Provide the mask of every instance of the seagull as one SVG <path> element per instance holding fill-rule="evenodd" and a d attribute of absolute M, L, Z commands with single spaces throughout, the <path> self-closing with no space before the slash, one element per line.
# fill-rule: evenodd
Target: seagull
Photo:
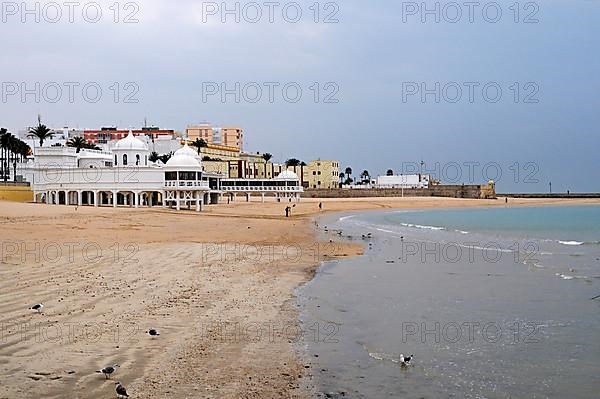
<path fill-rule="evenodd" d="M 106 379 L 109 379 L 112 374 L 115 373 L 120 366 L 117 364 L 113 365 L 115 366 L 109 366 L 95 372 L 99 373 L 103 373 L 105 375 Z"/>
<path fill-rule="evenodd" d="M 405 357 L 402 353 L 400 356 L 400 361 L 402 366 L 404 367 L 409 366 L 413 358 L 413 356 L 412 354 L 408 356 Z"/>
<path fill-rule="evenodd" d="M 125 397 L 129 397 L 125 387 L 119 382 L 115 382 L 116 388 L 117 398 Z"/>
<path fill-rule="evenodd" d="M 30 310 L 34 310 L 38 312 L 38 313 L 42 313 L 41 312 L 44 306 L 42 303 L 38 303 L 40 304 L 36 304 L 29 308 Z"/>
<path fill-rule="evenodd" d="M 150 337 L 155 337 L 160 335 L 158 331 L 155 329 L 151 329 L 146 332 Z"/>

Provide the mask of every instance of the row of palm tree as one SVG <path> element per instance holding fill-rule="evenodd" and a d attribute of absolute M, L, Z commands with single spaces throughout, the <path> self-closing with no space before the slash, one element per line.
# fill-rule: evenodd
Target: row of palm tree
<path fill-rule="evenodd" d="M 356 181 L 352 178 L 353 170 L 351 167 L 346 167 L 345 172 L 341 172 L 339 175 L 340 180 L 340 184 L 349 185 L 355 183 L 355 182 L 364 184 L 368 184 L 371 180 L 371 176 L 368 170 L 364 170 L 360 175 L 358 180 Z"/>
<path fill-rule="evenodd" d="M 15 170 L 14 177 L 16 182 L 16 164 L 19 159 L 22 163 L 31 153 L 31 148 L 26 143 L 15 136 L 4 128 L 0 129 L 0 157 L 2 161 L 0 164 L 0 174 L 4 182 L 5 182 L 9 179 L 11 163 Z"/>

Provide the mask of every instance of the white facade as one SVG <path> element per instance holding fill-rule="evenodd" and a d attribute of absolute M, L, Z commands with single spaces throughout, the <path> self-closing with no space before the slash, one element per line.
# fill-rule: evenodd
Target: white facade
<path fill-rule="evenodd" d="M 407 189 L 416 188 L 420 189 L 424 188 L 428 188 L 430 184 L 430 175 L 418 175 L 411 175 L 379 176 L 377 179 L 376 188 L 402 188 Z"/>
<path fill-rule="evenodd" d="M 248 201 L 252 194 L 262 194 L 263 200 L 266 194 L 272 193 L 278 198 L 284 197 L 298 199 L 303 190 L 297 175 L 284 173 L 276 179 L 262 182 L 259 187 L 253 180 L 229 180 L 218 174 L 204 172 L 197 152 L 186 145 L 178 150 L 165 165 L 151 162 L 147 159 L 150 153 L 147 143 L 133 136 L 131 132 L 128 136 L 117 143 L 110 152 L 89 150 L 82 150 L 78 153 L 75 148 L 63 147 L 47 147 L 34 149 L 34 159 L 20 167 L 19 173 L 31 184 L 36 202 L 67 205 L 152 207 L 158 205 L 179 209 L 183 208 L 201 210 L 204 204 L 217 203 L 224 194 L 232 195 L 245 194 Z"/>

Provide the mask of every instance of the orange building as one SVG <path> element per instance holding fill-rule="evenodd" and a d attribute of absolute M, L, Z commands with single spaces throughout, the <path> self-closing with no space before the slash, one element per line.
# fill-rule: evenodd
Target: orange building
<path fill-rule="evenodd" d="M 198 125 L 190 126 L 186 129 L 186 133 L 189 140 L 193 142 L 197 139 L 202 139 L 209 144 L 222 145 L 222 146 L 238 148 L 238 149 L 243 152 L 244 131 L 239 127 L 215 127 L 209 124 L 200 124 Z"/>
<path fill-rule="evenodd" d="M 129 129 L 118 129 L 115 127 L 104 127 L 99 130 L 83 130 L 83 137 L 88 141 L 95 144 L 105 144 L 114 140 L 119 140 L 126 137 L 129 133 Z M 152 139 L 156 139 L 161 136 L 175 137 L 175 131 L 168 129 L 161 129 L 157 127 L 143 127 L 142 129 L 132 130 L 133 135 L 136 136 L 144 135 L 149 137 Z"/>

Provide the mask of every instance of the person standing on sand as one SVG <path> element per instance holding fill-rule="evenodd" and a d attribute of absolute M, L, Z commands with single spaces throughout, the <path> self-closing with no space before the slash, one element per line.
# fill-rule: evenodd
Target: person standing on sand
<path fill-rule="evenodd" d="M 287 219 L 288 218 L 290 217 L 290 213 L 291 209 L 288 205 L 285 209 L 285 214 Z"/>
<path fill-rule="evenodd" d="M 323 207 L 323 205 L 321 201 L 319 204 L 319 211 L 322 211 Z"/>

